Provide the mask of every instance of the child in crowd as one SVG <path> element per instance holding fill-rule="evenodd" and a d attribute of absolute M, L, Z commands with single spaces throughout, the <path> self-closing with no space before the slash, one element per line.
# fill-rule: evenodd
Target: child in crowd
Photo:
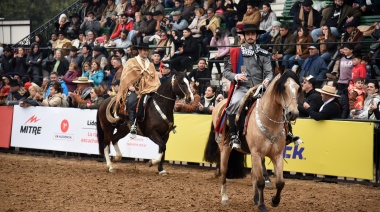
<path fill-rule="evenodd" d="M 366 67 L 365 65 L 360 62 L 362 62 L 362 58 L 361 55 L 354 55 L 352 62 L 353 63 L 352 74 L 351 80 L 354 82 L 356 82 L 356 79 L 360 77 L 360 78 L 365 79 L 366 79 L 367 72 Z"/>
<path fill-rule="evenodd" d="M 350 82 L 348 89 L 349 95 L 348 93 L 349 99 L 349 108 L 351 112 L 350 113 L 350 117 L 353 117 L 353 115 L 357 115 L 361 113 L 363 109 L 365 97 L 366 97 L 366 93 L 363 87 L 364 85 L 364 78 L 358 77 L 357 77 L 355 81 L 355 83 Z"/>
<path fill-rule="evenodd" d="M 361 63 L 364 65 L 365 65 L 366 69 L 366 78 L 367 80 L 372 79 L 376 78 L 375 77 L 375 73 L 374 75 L 372 72 L 373 71 L 371 65 L 369 64 L 370 58 L 367 56 L 363 56 L 362 59 Z"/>

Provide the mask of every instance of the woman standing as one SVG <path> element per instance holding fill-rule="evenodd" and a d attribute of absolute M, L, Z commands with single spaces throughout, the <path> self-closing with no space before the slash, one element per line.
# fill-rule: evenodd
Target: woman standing
<path fill-rule="evenodd" d="M 29 67 L 27 73 L 32 77 L 32 81 L 37 84 L 39 84 L 41 83 L 42 71 L 41 67 L 42 59 L 42 53 L 40 52 L 38 44 L 34 42 L 34 43 L 31 44 L 31 50 L 29 54 L 26 59 L 26 65 Z"/>
<path fill-rule="evenodd" d="M 27 73 L 26 57 L 25 53 L 24 48 L 20 47 L 19 46 L 18 51 L 16 54 L 14 54 L 13 62 L 14 66 L 14 72 L 20 74 L 22 76 L 26 75 Z"/>
<path fill-rule="evenodd" d="M 93 60 L 91 64 L 91 70 L 89 74 L 89 80 L 93 80 L 94 86 L 97 87 L 98 87 L 99 84 L 103 82 L 104 76 L 104 70 L 101 69 L 100 62 L 97 60 Z"/>
<path fill-rule="evenodd" d="M 230 44 L 229 38 L 227 36 L 222 29 L 218 27 L 211 40 L 210 46 L 212 46 L 217 47 L 218 51 L 214 58 L 210 58 L 209 63 L 209 69 L 211 72 L 212 73 L 213 64 L 215 63 L 218 73 L 218 78 L 220 79 L 222 76 L 220 62 L 215 62 L 212 60 L 218 60 L 223 61 L 225 57 L 229 56 L 229 52 L 230 48 L 225 46 L 229 46 Z"/>

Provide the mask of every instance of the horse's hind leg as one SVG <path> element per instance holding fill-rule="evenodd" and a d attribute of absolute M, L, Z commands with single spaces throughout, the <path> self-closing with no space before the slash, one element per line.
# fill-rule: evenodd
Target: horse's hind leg
<path fill-rule="evenodd" d="M 104 149 L 104 157 L 105 155 L 106 162 L 109 172 L 114 172 L 114 170 L 112 166 L 112 164 L 109 153 L 110 151 L 110 145 L 106 145 L 106 147 Z"/>
<path fill-rule="evenodd" d="M 257 153 L 251 152 L 252 162 L 252 169 L 251 173 L 252 177 L 252 183 L 255 194 L 254 193 L 254 198 L 255 204 L 258 204 L 258 207 L 261 212 L 266 211 L 267 211 L 264 201 L 264 194 L 265 180 L 263 176 L 262 164 L 262 160 L 260 156 Z"/>
<path fill-rule="evenodd" d="M 126 136 L 128 133 L 128 129 L 127 131 L 125 127 L 123 129 L 123 125 L 122 125 L 117 128 L 117 132 L 112 136 L 112 143 L 116 152 L 116 155 L 113 160 L 115 162 L 120 161 L 122 158 L 122 154 L 118 145 L 118 141 L 122 138 Z"/>
<path fill-rule="evenodd" d="M 273 160 L 272 158 L 272 160 L 274 167 L 276 175 L 276 189 L 277 189 L 276 193 L 274 197 L 272 197 L 271 204 L 273 207 L 277 207 L 279 205 L 281 198 L 281 192 L 284 187 L 285 183 L 283 177 L 283 159 L 281 154 L 279 157 Z"/>
<path fill-rule="evenodd" d="M 229 200 L 227 193 L 226 178 L 228 166 L 228 162 L 231 151 L 231 148 L 228 146 L 223 146 L 222 147 L 223 143 L 220 144 L 220 149 L 222 150 L 220 153 L 220 169 L 222 186 L 221 187 L 221 196 L 222 198 L 221 203 L 224 205 L 228 204 Z"/>

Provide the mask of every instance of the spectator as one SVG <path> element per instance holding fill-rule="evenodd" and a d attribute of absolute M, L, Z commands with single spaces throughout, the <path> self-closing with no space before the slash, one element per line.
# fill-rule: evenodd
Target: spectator
<path fill-rule="evenodd" d="M 32 43 L 31 46 L 31 50 L 28 56 L 27 55 L 26 63 L 29 68 L 28 69 L 28 74 L 31 75 L 32 78 L 34 83 L 39 84 L 40 84 L 41 80 L 40 78 L 41 76 L 41 68 L 42 58 L 42 54 L 39 49 L 39 47 L 37 43 Z"/>
<path fill-rule="evenodd" d="M 56 44 L 56 48 L 61 49 L 62 54 L 63 57 L 67 56 L 72 45 L 70 40 L 66 38 L 66 33 L 64 32 L 59 31 L 58 34 L 58 39 Z"/>
<path fill-rule="evenodd" d="M 134 21 L 133 23 L 133 18 L 130 18 L 124 13 L 120 15 L 121 19 L 120 21 L 117 21 L 117 26 L 112 34 L 111 33 L 110 39 L 114 40 L 115 39 L 119 37 L 121 37 L 121 33 L 124 29 L 126 33 L 126 34 L 133 29 Z"/>
<path fill-rule="evenodd" d="M 77 80 L 81 75 L 81 72 L 79 68 L 77 63 L 73 62 L 71 62 L 69 66 L 69 68 L 65 75 L 64 75 L 62 79 L 65 83 L 67 86 L 69 92 L 72 92 L 76 90 L 77 86 L 73 81 Z"/>
<path fill-rule="evenodd" d="M 72 46 L 74 46 L 78 48 L 78 49 L 82 49 L 82 48 L 86 43 L 86 37 L 83 31 L 80 30 L 78 34 L 78 37 L 77 38 L 72 40 L 71 42 Z"/>
<path fill-rule="evenodd" d="M 158 53 L 162 59 L 163 61 L 168 59 L 173 56 L 174 56 L 175 48 L 174 43 L 169 39 L 167 34 L 164 32 L 159 32 L 160 34 L 160 39 L 157 44 L 157 48 L 154 51 L 154 53 Z"/>
<path fill-rule="evenodd" d="M 266 44 L 274 44 L 276 40 L 280 35 L 280 29 L 281 23 L 277 21 L 274 21 L 272 24 L 272 28 L 270 32 L 264 33 L 266 38 L 265 40 L 261 41 L 261 43 Z M 268 50 L 269 52 L 273 52 L 273 46 L 271 45 L 263 45 L 262 48 Z M 259 39 L 261 36 L 262 35 L 259 35 Z M 244 40 L 244 36 L 243 39 L 241 40 Z"/>
<path fill-rule="evenodd" d="M 127 39 L 128 33 L 128 31 L 126 30 L 122 30 L 122 32 L 120 34 L 120 38 L 117 39 L 112 42 L 111 43 L 110 45 L 114 47 L 126 49 L 133 44 L 132 43 L 132 42 Z"/>
<path fill-rule="evenodd" d="M 146 15 L 150 12 L 151 12 L 152 5 L 151 4 L 151 0 L 145 0 L 145 3 L 141 6 L 140 11 L 142 18 L 146 18 Z"/>
<path fill-rule="evenodd" d="M 339 61 L 337 61 L 331 74 L 332 75 L 327 75 L 328 77 L 333 78 L 336 76 L 335 78 L 338 78 L 338 90 L 343 90 L 348 88 L 349 81 L 352 80 L 352 71 L 353 65 L 352 61 L 354 46 L 351 44 L 344 44 L 342 51 L 344 55 Z"/>
<path fill-rule="evenodd" d="M 52 32 L 51 35 L 51 40 L 49 40 L 48 45 L 49 48 L 50 46 L 50 49 L 56 49 L 57 44 L 58 40 L 58 36 L 57 32 Z"/>
<path fill-rule="evenodd" d="M 0 106 L 4 105 L 5 103 L 5 101 L 10 92 L 11 88 L 9 84 L 12 79 L 10 76 L 6 75 L 5 77 L 4 75 L 0 81 L 1 82 L 0 97 Z"/>
<path fill-rule="evenodd" d="M 215 0 L 213 4 L 213 8 L 212 6 L 214 13 L 215 11 L 215 16 L 216 16 L 224 23 L 225 23 L 225 19 L 224 14 L 225 12 L 225 8 L 222 3 L 222 0 Z"/>
<path fill-rule="evenodd" d="M 211 114 L 216 104 L 216 88 L 212 86 L 208 86 L 205 91 L 205 94 L 202 98 L 201 96 L 200 102 L 197 107 L 196 110 L 197 113 L 207 114 Z"/>
<path fill-rule="evenodd" d="M 198 89 L 197 89 L 194 81 L 191 81 L 190 84 L 190 88 L 192 92 L 194 97 L 194 101 L 190 103 L 188 103 L 182 99 L 180 100 L 176 100 L 175 104 L 174 109 L 175 112 L 190 113 L 194 113 L 200 102 L 200 98 L 201 98 L 197 92 Z"/>
<path fill-rule="evenodd" d="M 201 24 L 201 29 L 203 33 L 202 49 L 201 53 L 202 51 L 201 55 L 205 57 L 208 55 L 209 51 L 207 46 L 209 45 L 213 36 L 216 32 L 216 29 L 220 27 L 220 21 L 219 17 L 215 16 L 215 13 L 213 9 L 212 8 L 208 8 L 210 9 L 207 9 L 207 19 L 203 22 L 204 24 L 205 25 Z"/>
<path fill-rule="evenodd" d="M 94 12 L 94 16 L 97 21 L 100 21 L 102 16 L 102 14 L 105 9 L 107 5 L 105 4 L 103 0 L 93 0 L 92 9 L 93 14 Z"/>
<path fill-rule="evenodd" d="M 361 62 L 366 68 L 366 78 L 367 80 L 374 79 L 375 79 L 376 72 L 375 74 L 374 71 L 371 65 L 370 64 L 370 60 L 368 56 L 363 56 Z"/>
<path fill-rule="evenodd" d="M 6 74 L 12 72 L 13 72 L 13 63 L 12 65 L 13 56 L 12 49 L 8 46 L 3 49 L 3 53 L 0 58 L 1 58 L 0 64 L 1 62 L 1 68 L 4 72 Z"/>
<path fill-rule="evenodd" d="M 116 7 L 114 14 L 120 15 L 124 13 L 125 13 L 128 3 L 127 0 L 120 0 Z"/>
<path fill-rule="evenodd" d="M 164 64 L 163 63 L 161 72 L 158 72 L 158 74 L 161 85 L 164 84 L 165 81 L 172 77 L 172 75 L 170 69 L 169 64 Z"/>
<path fill-rule="evenodd" d="M 272 25 L 274 21 L 277 21 L 277 18 L 275 12 L 273 12 L 269 3 L 264 3 L 262 7 L 263 8 L 263 12 L 261 15 L 259 28 L 260 30 L 264 30 L 267 32 L 259 36 L 259 40 L 260 42 L 267 39 L 267 37 L 272 29 Z"/>
<path fill-rule="evenodd" d="M 86 44 L 86 46 L 85 44 L 82 48 L 82 58 L 83 56 L 82 66 L 83 68 L 84 63 L 87 62 L 91 62 L 93 59 L 91 52 L 92 50 L 91 46 L 90 46 Z"/>
<path fill-rule="evenodd" d="M 347 42 L 352 42 L 354 46 L 354 52 L 358 53 L 361 51 L 362 47 L 362 45 L 361 41 L 364 39 L 363 34 L 357 27 L 357 24 L 354 22 L 348 22 L 350 23 L 346 23 L 344 27 L 345 27 L 345 31 L 341 38 L 341 41 L 342 43 Z"/>
<path fill-rule="evenodd" d="M 20 101 L 24 100 L 25 98 L 21 92 L 20 87 L 20 85 L 18 81 L 13 79 L 9 81 L 10 91 L 5 101 L 5 105 L 9 106 L 18 105 Z"/>
<path fill-rule="evenodd" d="M 211 71 L 213 70 L 206 68 L 207 64 L 205 59 L 200 59 L 198 63 L 198 68 L 191 71 L 188 76 L 190 80 L 191 79 L 195 79 L 193 81 L 195 82 L 197 89 L 198 87 L 197 93 L 204 95 L 202 94 L 204 94 L 207 87 L 210 86 L 211 76 Z"/>
<path fill-rule="evenodd" d="M 68 22 L 66 14 L 61 14 L 59 18 L 59 21 L 54 23 L 55 27 L 55 31 L 58 32 L 62 32 L 66 33 L 68 30 L 68 28 L 70 24 L 70 22 Z"/>
<path fill-rule="evenodd" d="M 59 78 L 56 72 L 52 72 L 51 74 L 50 72 L 50 82 L 49 87 L 55 83 L 55 82 L 59 82 L 61 85 L 63 95 L 64 93 L 67 96 L 69 92 L 66 84 L 63 80 Z M 47 98 L 49 96 L 50 92 L 50 91 L 48 88 L 45 94 L 44 98 Z"/>
<path fill-rule="evenodd" d="M 345 4 L 344 5 L 344 0 L 335 0 L 333 5 L 323 10 L 322 15 L 322 19 L 320 25 L 320 26 L 324 26 L 325 25 L 329 26 L 333 35 L 337 37 L 340 36 L 340 32 L 345 23 L 351 22 L 353 21 L 357 21 L 361 14 L 360 11 L 352 9 L 351 5 Z M 317 28 L 312 31 L 311 35 L 314 41 L 315 42 L 322 33 L 322 32 L 321 28 Z"/>
<path fill-rule="evenodd" d="M 69 63 L 67 59 L 62 55 L 61 50 L 56 50 L 54 59 L 56 59 L 53 62 L 51 73 L 57 73 L 59 77 L 60 77 L 64 76 L 69 68 Z"/>
<path fill-rule="evenodd" d="M 179 11 L 172 13 L 173 19 L 173 20 L 171 23 L 168 19 L 166 22 L 167 28 L 167 30 L 171 29 L 172 30 L 176 30 L 180 32 L 182 32 L 188 25 L 188 24 L 187 20 L 181 17 L 181 13 Z"/>
<path fill-rule="evenodd" d="M 57 107 L 68 107 L 68 103 L 66 97 L 63 93 L 63 91 L 60 83 L 59 82 L 55 82 L 49 86 L 49 93 L 48 97 L 42 100 L 42 98 L 39 99 L 40 103 L 39 104 L 40 106 Z"/>
<path fill-rule="evenodd" d="M 44 97 L 47 95 L 45 95 L 47 91 L 49 88 L 49 77 L 44 77 L 42 83 L 41 87 L 42 91 L 42 96 Z"/>
<path fill-rule="evenodd" d="M 313 0 L 305 0 L 302 2 L 302 6 L 299 11 L 296 12 L 293 18 L 293 29 L 298 29 L 299 27 L 304 28 L 311 32 L 313 30 L 317 28 L 319 28 L 321 21 L 321 14 L 311 6 L 313 5 Z"/>
<path fill-rule="evenodd" d="M 83 65 L 82 69 L 82 73 L 81 76 L 84 77 L 88 77 L 90 72 L 91 72 L 91 63 L 89 62 L 85 62 Z"/>
<path fill-rule="evenodd" d="M 216 55 L 212 58 L 210 58 L 209 63 L 209 69 L 211 74 L 212 72 L 214 62 L 211 60 L 217 60 L 224 61 L 225 58 L 229 56 L 230 47 L 225 47 L 230 45 L 229 39 L 225 33 L 221 28 L 217 28 L 216 32 L 211 40 L 210 46 L 217 47 L 218 51 Z M 222 74 L 220 64 L 220 62 L 215 62 L 215 64 L 217 68 L 218 74 L 218 78 L 220 79 L 222 78 Z"/>
<path fill-rule="evenodd" d="M 356 79 L 359 78 L 366 79 L 367 72 L 366 67 L 365 65 L 360 62 L 362 62 L 362 58 L 360 54 L 357 54 L 353 56 L 352 63 L 353 67 L 352 70 L 352 74 L 351 78 L 352 82 L 356 82 Z M 364 82 L 363 83 L 364 85 Z"/>
<path fill-rule="evenodd" d="M 204 11 L 202 8 L 198 8 L 196 9 L 195 10 L 195 16 L 191 23 L 188 27 L 192 32 L 193 36 L 193 37 L 197 39 L 198 43 L 201 43 L 203 38 L 202 32 L 200 29 L 204 21 L 205 21 L 207 17 L 208 16 L 204 15 Z"/>
<path fill-rule="evenodd" d="M 194 13 L 195 9 L 200 7 L 198 3 L 193 0 L 185 0 L 184 3 L 184 7 L 182 13 L 181 13 L 183 18 L 190 22 L 192 21 L 192 17 L 194 17 Z"/>
<path fill-rule="evenodd" d="M 136 4 L 136 0 L 131 0 L 130 3 L 131 4 L 128 4 L 126 9 L 125 11 L 125 15 L 126 13 L 127 17 L 134 19 L 135 17 L 135 13 L 138 12 L 139 12 L 140 8 L 140 6 Z"/>
<path fill-rule="evenodd" d="M 164 15 L 161 11 L 157 10 L 158 11 L 153 12 L 153 18 L 156 22 L 156 24 L 155 28 L 156 32 L 160 32 L 161 31 L 166 30 L 166 23 L 168 19 L 164 17 Z"/>
<path fill-rule="evenodd" d="M 308 47 L 309 52 L 309 56 L 305 61 L 302 66 L 299 76 L 300 81 L 302 81 L 302 77 L 306 77 L 310 75 L 311 75 L 318 80 L 322 80 L 326 79 L 327 67 L 325 62 L 319 55 L 318 45 L 314 44 L 313 44 Z M 318 83 L 317 86 L 318 88 Z"/>
<path fill-rule="evenodd" d="M 151 61 L 153 64 L 155 68 L 156 72 L 161 72 L 164 64 L 165 63 L 161 62 L 161 60 L 160 56 L 158 52 L 153 52 L 153 54 L 151 56 Z"/>
<path fill-rule="evenodd" d="M 128 35 L 127 39 L 133 43 L 140 43 L 141 41 L 141 39 L 136 37 L 136 35 L 140 29 L 142 21 L 141 14 L 140 12 L 136 12 L 135 15 L 135 21 L 133 27 L 133 28 L 128 34 Z"/>
<path fill-rule="evenodd" d="M 296 64 L 296 61 L 300 67 L 301 66 L 302 66 L 305 60 L 310 56 L 309 53 L 309 48 L 308 50 L 309 44 L 307 43 L 313 43 L 313 41 L 311 37 L 307 28 L 301 28 L 301 27 L 297 29 L 296 43 L 297 41 L 296 50 L 296 55 L 293 56 L 289 58 L 289 66 L 292 67 Z"/>
<path fill-rule="evenodd" d="M 89 80 L 93 81 L 94 85 L 94 87 L 96 87 L 101 83 L 103 82 L 104 76 L 104 72 L 100 65 L 100 62 L 97 60 L 93 60 L 91 64 L 91 70 L 89 74 Z"/>
<path fill-rule="evenodd" d="M 43 99 L 42 89 L 37 84 L 33 83 L 31 83 L 28 87 L 24 86 L 27 87 L 24 89 L 28 90 L 29 96 L 29 97 L 21 101 L 19 101 L 19 105 L 20 107 L 35 106 L 39 106 L 38 99 Z"/>
<path fill-rule="evenodd" d="M 241 22 L 244 24 L 254 24 L 258 26 L 260 25 L 260 23 L 261 15 L 258 7 L 258 3 L 255 2 L 251 2 L 247 4 L 247 10 Z"/>
<path fill-rule="evenodd" d="M 124 50 L 122 49 L 117 49 L 115 52 L 115 56 L 119 57 L 121 59 L 122 65 L 123 67 L 128 59 Z"/>
<path fill-rule="evenodd" d="M 70 48 L 70 52 L 68 56 L 66 56 L 67 61 L 70 63 L 75 63 L 77 64 L 79 69 L 81 69 L 81 67 L 83 60 L 83 56 L 78 54 L 79 49 L 77 47 L 73 46 Z"/>
<path fill-rule="evenodd" d="M 95 39 L 94 45 L 96 46 L 100 46 L 105 48 L 113 46 L 112 45 L 112 41 L 110 40 L 110 36 L 108 34 L 104 33 L 103 35 Z"/>
<path fill-rule="evenodd" d="M 73 92 L 69 92 L 68 96 L 70 97 L 71 106 L 72 104 L 74 107 L 78 107 L 81 104 L 85 103 L 89 100 L 91 99 L 90 93 L 92 89 L 91 85 L 89 84 L 94 82 L 86 77 L 79 77 L 78 80 L 72 82 L 77 83 L 77 90 L 76 90 Z"/>
<path fill-rule="evenodd" d="M 98 88 L 92 88 L 92 90 L 90 92 L 90 97 L 91 95 L 90 101 L 82 103 L 78 105 L 78 108 L 85 109 L 98 109 L 101 104 L 104 100 L 103 95 L 101 91 L 100 87 L 96 87 Z"/>
<path fill-rule="evenodd" d="M 22 76 L 27 74 L 26 56 L 24 48 L 20 47 L 19 46 L 17 53 L 14 54 L 14 57 L 12 62 L 14 67 L 13 66 L 13 71 L 16 73 L 20 74 Z"/>
<path fill-rule="evenodd" d="M 149 11 L 153 13 L 156 11 L 160 11 L 163 14 L 165 14 L 165 9 L 162 4 L 157 1 L 159 0 L 151 0 L 151 6 Z"/>
<path fill-rule="evenodd" d="M 112 61 L 113 67 L 115 71 L 114 78 L 113 76 L 112 83 L 113 83 L 118 80 L 120 80 L 123 70 L 123 67 L 121 58 L 116 56 L 116 57 L 113 58 L 113 63 Z"/>
<path fill-rule="evenodd" d="M 310 110 L 315 111 L 313 112 L 318 112 L 323 103 L 321 96 L 315 89 L 316 83 L 317 85 L 317 80 L 311 75 L 310 75 L 306 77 L 303 77 L 302 88 L 303 94 L 304 92 L 304 97 L 303 101 L 299 102 L 298 106 L 299 114 L 300 117 L 309 117 L 309 115 L 308 111 L 304 108 L 305 103 L 306 103 L 310 106 Z"/>
<path fill-rule="evenodd" d="M 138 31 L 136 31 L 136 36 L 140 37 L 140 39 L 142 38 L 144 43 L 149 43 L 149 39 L 153 34 L 154 36 L 156 23 L 152 18 L 153 14 L 152 12 L 148 12 L 146 15 L 146 19 L 144 20 L 142 20 L 142 22 L 140 26 L 140 30 Z"/>
<path fill-rule="evenodd" d="M 34 38 L 34 42 L 35 42 L 39 45 L 40 49 L 40 50 L 42 53 L 42 58 L 46 58 L 48 56 L 49 52 L 48 48 L 47 50 L 48 45 L 48 41 L 47 43 L 43 35 L 41 34 L 36 34 Z M 55 37 L 55 40 L 57 40 L 57 37 Z"/>
<path fill-rule="evenodd" d="M 325 25 L 321 27 L 322 33 L 322 35 L 318 37 L 317 42 L 318 43 L 320 44 L 320 53 L 321 57 L 325 60 L 326 64 L 328 62 L 330 62 L 330 60 L 337 50 L 337 44 L 332 42 L 336 42 L 337 41 L 335 37 L 332 35 L 330 27 L 326 25 Z"/>
<path fill-rule="evenodd" d="M 84 20 L 86 17 L 88 13 L 89 12 L 90 12 L 92 8 L 91 9 L 90 0 L 81 0 L 81 2 L 82 4 L 80 9 L 79 10 L 80 20 L 83 21 L 84 21 Z"/>
<path fill-rule="evenodd" d="M 341 117 L 341 107 L 336 97 L 340 97 L 336 93 L 336 88 L 331 86 L 326 85 L 321 89 L 316 88 L 318 89 L 315 90 L 322 94 L 321 95 L 322 101 L 324 102 L 319 111 L 318 112 L 314 111 L 312 107 L 307 103 L 304 103 L 304 107 L 308 112 L 311 118 L 312 118 L 317 121 L 322 120 L 336 119 L 340 119 Z"/>
<path fill-rule="evenodd" d="M 178 51 L 179 47 L 182 47 L 183 44 L 180 36 L 178 31 L 174 30 L 169 31 L 171 32 L 168 31 L 169 39 L 173 42 L 175 47 L 175 51 Z"/>
<path fill-rule="evenodd" d="M 88 17 L 84 18 L 84 20 L 80 27 L 81 30 L 85 31 L 86 35 L 90 30 L 92 31 L 96 34 L 99 34 L 101 27 L 100 23 L 95 17 L 94 12 L 91 11 L 87 13 Z"/>
<path fill-rule="evenodd" d="M 178 11 L 182 13 L 183 9 L 183 5 L 181 1 L 182 0 L 174 0 L 174 4 L 173 11 L 174 12 Z M 167 0 L 164 2 L 169 1 L 171 0 Z M 168 8 L 166 5 L 165 8 Z"/>
<path fill-rule="evenodd" d="M 367 96 L 364 101 L 364 104 L 362 112 L 357 115 L 354 115 L 353 118 L 356 119 L 370 119 L 374 120 L 375 119 L 375 115 L 373 114 L 373 110 L 371 110 L 371 106 L 373 105 L 377 106 L 380 101 L 380 97 L 378 93 L 379 91 L 379 84 L 374 82 L 368 82 L 366 92 L 367 92 Z"/>
<path fill-rule="evenodd" d="M 232 0 L 227 0 L 222 2 L 225 11 L 224 12 L 224 20 L 226 24 L 226 28 L 228 29 L 228 32 L 231 32 L 232 28 L 236 25 L 235 16 L 237 15 L 237 11 L 234 8 L 234 1 Z M 263 9 L 264 11 L 264 7 L 263 5 Z"/>
<path fill-rule="evenodd" d="M 79 34 L 80 30 L 80 24 L 81 26 L 80 18 L 78 13 L 74 13 L 69 17 L 71 20 L 70 25 L 68 27 L 67 32 L 66 30 L 67 35 L 71 40 L 77 38 Z"/>
<path fill-rule="evenodd" d="M 196 40 L 192 37 L 191 30 L 187 28 L 183 31 L 183 34 L 184 38 L 182 47 L 179 47 L 178 52 L 178 53 L 171 61 L 172 66 L 175 70 L 179 71 L 192 70 L 192 64 L 197 58 L 198 49 Z"/>
<path fill-rule="evenodd" d="M 363 112 L 364 104 L 364 100 L 366 96 L 366 93 L 363 87 L 364 85 L 364 78 L 359 77 L 355 79 L 354 83 L 351 82 L 348 88 L 349 106 L 350 112 L 350 116 L 351 118 L 356 115 L 358 115 Z"/>
<path fill-rule="evenodd" d="M 84 34 L 86 34 L 85 40 L 85 44 L 82 45 L 84 46 L 86 44 L 90 46 L 90 47 L 94 47 L 95 37 L 96 35 L 94 31 L 90 30 Z"/>
<path fill-rule="evenodd" d="M 99 46 L 95 46 L 93 49 L 92 56 L 92 61 L 96 60 L 99 61 L 100 65 L 100 69 L 103 69 L 104 71 L 104 68 L 107 64 L 107 58 L 105 54 L 102 53 L 106 51 L 105 50 L 104 47 Z"/>
<path fill-rule="evenodd" d="M 116 96 L 119 90 L 120 86 L 120 80 L 118 80 L 114 81 L 111 85 L 111 89 L 113 90 L 109 91 L 108 90 L 108 94 L 111 96 Z"/>
<path fill-rule="evenodd" d="M 286 24 L 282 24 L 280 27 L 280 36 L 275 41 L 276 46 L 273 47 L 273 52 L 272 59 L 275 60 L 282 60 L 282 64 L 285 68 L 286 69 L 291 69 L 289 62 L 289 58 L 296 53 L 295 49 L 296 50 L 294 43 L 296 43 L 296 38 L 289 31 L 289 26 Z M 283 45 L 278 45 L 278 44 L 282 44 Z"/>
<path fill-rule="evenodd" d="M 108 0 L 107 2 L 107 6 L 105 8 L 102 13 L 102 17 L 100 21 L 101 27 L 101 28 L 110 27 L 112 22 L 116 20 L 116 16 L 115 15 L 117 14 L 115 10 L 116 9 L 115 0 Z"/>

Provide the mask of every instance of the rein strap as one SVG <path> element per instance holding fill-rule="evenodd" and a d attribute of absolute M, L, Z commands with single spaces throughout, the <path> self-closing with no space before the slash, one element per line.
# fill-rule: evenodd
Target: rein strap
<path fill-rule="evenodd" d="M 167 117 L 162 111 L 159 106 L 156 102 L 157 101 L 153 100 L 153 103 L 156 109 L 159 113 L 164 121 L 168 124 L 169 128 L 169 129 L 168 133 L 171 129 L 175 135 L 176 131 L 176 129 L 175 131 L 176 125 L 175 127 L 174 122 L 170 122 Z"/>

